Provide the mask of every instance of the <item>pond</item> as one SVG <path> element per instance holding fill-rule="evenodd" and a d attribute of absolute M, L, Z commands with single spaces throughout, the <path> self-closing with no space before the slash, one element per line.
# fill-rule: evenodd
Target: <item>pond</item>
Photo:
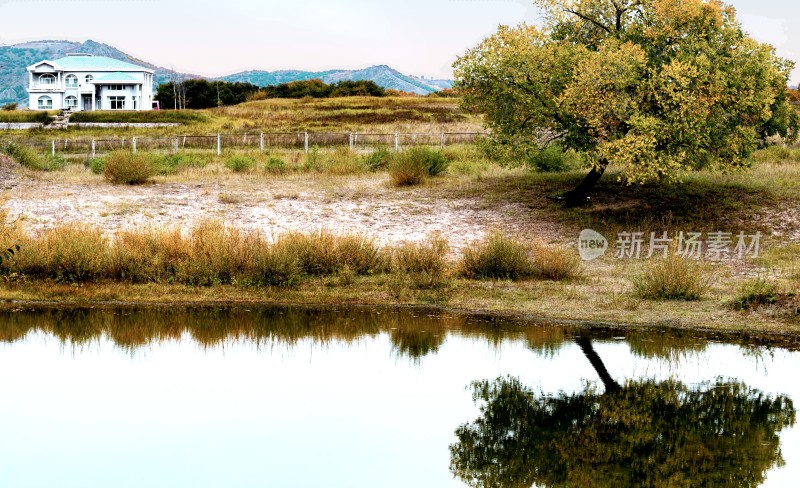
<path fill-rule="evenodd" d="M 638 486 L 671 485 L 788 486 L 800 479 L 800 436 L 793 402 L 800 398 L 800 353 L 788 348 L 728 343 L 713 337 L 659 330 L 578 329 L 416 309 L 238 307 L 222 308 L 22 309 L 0 311 L 0 487 L 279 487 Z"/>

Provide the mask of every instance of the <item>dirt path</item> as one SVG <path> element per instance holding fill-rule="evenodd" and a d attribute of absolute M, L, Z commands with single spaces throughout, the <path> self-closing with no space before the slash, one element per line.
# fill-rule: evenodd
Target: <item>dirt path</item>
<path fill-rule="evenodd" d="M 114 186 L 93 175 L 79 174 L 77 169 L 71 174 L 18 174 L 13 185 L 3 186 L 4 205 L 11 219 L 19 218 L 27 230 L 37 232 L 61 223 L 81 222 L 99 226 L 109 232 L 150 225 L 186 228 L 206 219 L 218 219 L 241 228 L 258 229 L 270 237 L 291 231 L 307 232 L 323 229 L 344 233 L 363 233 L 384 244 L 421 240 L 437 231 L 449 240 L 453 252 L 458 252 L 495 226 L 521 235 L 549 240 L 562 238 L 560 226 L 536 218 L 536 213 L 523 205 L 506 203 L 479 197 L 448 197 L 446 190 L 430 186 L 410 189 L 397 189 L 389 187 L 385 173 L 358 177 L 300 176 L 270 178 L 251 175 L 183 176 L 179 179 L 161 179 L 152 184 L 139 186 Z"/>

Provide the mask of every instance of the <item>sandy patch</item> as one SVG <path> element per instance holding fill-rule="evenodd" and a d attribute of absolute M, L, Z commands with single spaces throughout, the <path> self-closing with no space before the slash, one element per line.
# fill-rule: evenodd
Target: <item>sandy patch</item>
<path fill-rule="evenodd" d="M 496 226 L 527 237 L 551 240 L 563 238 L 560 226 L 537 218 L 535 211 L 523 205 L 492 201 L 482 198 L 447 198 L 446 191 L 429 187 L 406 189 L 390 188 L 385 174 L 343 178 L 315 177 L 264 178 L 256 176 L 220 175 L 215 180 L 205 176 L 198 180 L 164 181 L 142 186 L 118 186 L 109 184 L 98 177 L 54 175 L 19 177 L 15 185 L 4 190 L 5 206 L 11 219 L 19 219 L 29 231 L 37 232 L 61 223 L 80 222 L 98 226 L 109 232 L 151 225 L 187 228 L 202 220 L 215 219 L 246 229 L 256 229 L 272 237 L 291 231 L 308 232 L 323 229 L 344 233 L 363 233 L 383 244 L 394 244 L 404 241 L 418 241 L 435 232 L 441 233 L 451 244 L 452 252 L 458 252 Z"/>

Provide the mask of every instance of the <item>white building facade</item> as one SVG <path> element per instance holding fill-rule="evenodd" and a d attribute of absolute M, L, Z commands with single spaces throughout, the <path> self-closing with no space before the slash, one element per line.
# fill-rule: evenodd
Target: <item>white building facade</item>
<path fill-rule="evenodd" d="M 81 111 L 104 110 L 151 110 L 153 105 L 154 91 L 154 70 L 111 58 L 86 54 L 70 54 L 54 61 L 44 60 L 28 67 L 29 77 L 29 109 L 34 110 L 58 110 Z"/>

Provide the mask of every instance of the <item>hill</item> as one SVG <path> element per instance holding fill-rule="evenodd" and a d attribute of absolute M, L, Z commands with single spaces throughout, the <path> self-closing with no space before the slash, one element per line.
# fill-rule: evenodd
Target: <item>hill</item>
<path fill-rule="evenodd" d="M 452 82 L 448 80 L 428 80 L 405 75 L 387 65 L 379 65 L 360 70 L 333 70 L 316 72 L 306 71 L 247 71 L 225 76 L 219 79 L 234 82 L 248 82 L 260 86 L 266 86 L 302 80 L 319 79 L 326 83 L 330 84 L 346 80 L 370 80 L 387 89 L 392 89 L 425 95 L 452 86 Z"/>
<path fill-rule="evenodd" d="M 0 105 L 16 102 L 22 104 L 27 103 L 27 66 L 44 59 L 54 59 L 62 57 L 69 53 L 78 52 L 113 58 L 147 67 L 155 70 L 155 79 L 157 84 L 168 81 L 173 76 L 171 70 L 142 60 L 106 44 L 90 40 L 81 43 L 77 42 L 50 40 L 41 40 L 0 47 Z M 329 84 L 344 80 L 370 80 L 385 88 L 417 93 L 426 94 L 452 86 L 450 80 L 429 80 L 405 75 L 385 65 L 358 70 L 335 70 L 316 72 L 295 70 L 269 71 L 248 71 L 217 78 L 226 81 L 245 81 L 261 86 L 265 86 L 301 80 L 319 78 Z M 178 77 L 201 78 L 197 75 L 179 73 Z"/>

